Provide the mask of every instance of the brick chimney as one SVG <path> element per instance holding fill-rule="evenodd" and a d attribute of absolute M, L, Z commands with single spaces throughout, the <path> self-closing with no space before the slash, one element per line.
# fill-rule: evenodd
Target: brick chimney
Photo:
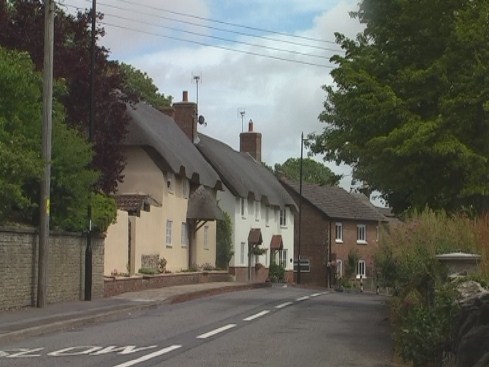
<path fill-rule="evenodd" d="M 261 162 L 261 156 L 262 134 L 253 131 L 253 121 L 250 119 L 249 124 L 248 132 L 242 132 L 240 135 L 240 152 L 249 153 L 256 161 Z"/>
<path fill-rule="evenodd" d="M 188 92 L 183 90 L 183 95 L 182 102 L 173 103 L 174 115 L 174 119 L 177 124 L 192 142 L 196 141 L 197 133 L 197 125 L 198 115 L 197 104 L 193 102 L 188 102 Z"/>

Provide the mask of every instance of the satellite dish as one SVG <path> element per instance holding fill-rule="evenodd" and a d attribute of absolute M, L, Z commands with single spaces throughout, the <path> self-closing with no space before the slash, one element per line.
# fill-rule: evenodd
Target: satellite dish
<path fill-rule="evenodd" d="M 202 125 L 206 125 L 204 116 L 203 115 L 199 115 L 198 120 L 199 124 Z"/>

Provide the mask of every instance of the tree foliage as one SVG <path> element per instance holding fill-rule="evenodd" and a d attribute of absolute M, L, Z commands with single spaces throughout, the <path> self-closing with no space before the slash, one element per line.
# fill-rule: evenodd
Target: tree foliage
<path fill-rule="evenodd" d="M 338 185 L 341 175 L 335 175 L 329 168 L 318 162 L 317 162 L 310 158 L 304 158 L 302 164 L 302 174 L 303 182 L 314 184 L 327 185 Z M 275 164 L 274 168 L 274 172 L 276 175 L 284 177 L 292 181 L 300 182 L 300 158 L 289 158 L 282 164 Z"/>
<path fill-rule="evenodd" d="M 367 28 L 353 40 L 336 33 L 337 41 L 344 50 L 344 55 L 335 55 L 331 60 L 338 65 L 331 73 L 335 86 L 324 86 L 326 98 L 320 120 L 327 124 L 322 134 L 316 135 L 312 150 L 317 153 L 325 153 L 325 158 L 353 165 L 355 177 L 368 183 L 372 189 L 380 191 L 397 213 L 412 208 L 422 209 L 427 205 L 432 208 L 454 211 L 467 206 L 481 212 L 489 208 L 489 143 L 489 67 L 489 3 L 484 0 L 410 1 L 362 0 L 358 11 L 352 14 Z"/>
<path fill-rule="evenodd" d="M 119 147 L 126 131 L 127 118 L 125 114 L 125 104 L 119 91 L 123 90 L 123 78 L 116 63 L 108 61 L 108 50 L 97 46 L 95 68 L 95 94 L 96 106 L 94 126 L 94 151 L 93 166 L 101 173 L 96 187 L 107 193 L 114 191 L 122 178 L 121 173 L 124 167 L 125 161 Z M 65 82 L 67 92 L 56 96 L 66 110 L 68 124 L 78 129 L 84 136 L 88 138 L 90 91 L 90 28 L 91 18 L 89 12 L 78 12 L 77 16 L 68 15 L 57 7 L 55 21 L 54 50 L 54 77 Z M 13 0 L 0 2 L 0 46 L 10 49 L 28 52 L 37 70 L 43 70 L 44 1 L 36 0 Z M 97 40 L 105 33 L 100 27 L 96 33 Z"/>
<path fill-rule="evenodd" d="M 230 216 L 226 213 L 222 212 L 225 219 L 217 221 L 216 232 L 216 267 L 222 269 L 228 269 L 229 262 L 234 254 L 232 240 L 232 224 Z"/>
<path fill-rule="evenodd" d="M 136 96 L 140 99 L 144 100 L 157 109 L 170 106 L 173 98 L 170 96 L 166 97 L 165 95 L 159 92 L 152 79 L 148 75 L 148 74 L 137 69 L 130 65 L 121 62 L 120 66 L 124 79 L 124 92 Z"/>
<path fill-rule="evenodd" d="M 0 223 L 13 222 L 20 222 L 34 225 L 38 224 L 40 195 L 39 190 L 43 164 L 41 157 L 42 82 L 40 74 L 34 71 L 34 66 L 27 52 L 8 51 L 0 47 L 0 128 Z M 98 179 L 98 174 L 88 166 L 92 158 L 92 148 L 76 129 L 68 127 L 64 122 L 65 116 L 62 105 L 54 99 L 53 106 L 53 135 L 51 181 L 51 224 L 53 228 L 80 231 L 86 227 L 87 206 L 90 190 Z M 100 230 L 105 230 L 110 222 L 115 218 L 115 204 L 113 200 L 102 195 L 96 195 L 93 199 L 95 223 Z M 99 210 L 100 207 L 113 205 L 113 210 Z M 58 83 L 55 89 L 61 91 L 65 88 Z"/>

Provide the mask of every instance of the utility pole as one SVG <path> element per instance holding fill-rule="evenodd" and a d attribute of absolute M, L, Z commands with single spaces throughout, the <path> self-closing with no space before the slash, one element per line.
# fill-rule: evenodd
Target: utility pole
<path fill-rule="evenodd" d="M 299 213 L 298 244 L 298 259 L 297 264 L 298 262 L 297 269 L 297 284 L 300 284 L 301 280 L 301 240 L 302 218 L 302 202 L 303 200 L 302 196 L 303 176 L 303 153 L 304 137 L 302 131 L 301 136 L 301 144 L 300 167 L 300 175 L 299 198 Z"/>
<path fill-rule="evenodd" d="M 93 144 L 93 129 L 95 114 L 95 99 L 94 94 L 95 90 L 94 86 L 95 76 L 95 48 L 96 34 L 95 36 L 96 28 L 96 0 L 92 0 L 92 6 L 91 41 L 91 45 L 90 52 L 91 56 L 90 75 L 90 97 L 89 120 L 89 142 Z M 92 254 L 92 219 L 91 192 L 90 192 L 87 212 L 88 222 L 87 241 L 85 255 L 85 301 L 91 301 L 92 297 Z"/>
<path fill-rule="evenodd" d="M 46 306 L 47 300 L 47 281 L 49 254 L 49 232 L 50 210 L 50 186 L 51 164 L 52 128 L 52 107 L 53 85 L 53 59 L 54 37 L 54 0 L 45 0 L 44 45 L 43 84 L 43 105 L 42 128 L 42 156 L 44 164 L 44 172 L 40 187 L 40 215 L 39 236 L 38 271 L 37 307 L 42 308 Z"/>

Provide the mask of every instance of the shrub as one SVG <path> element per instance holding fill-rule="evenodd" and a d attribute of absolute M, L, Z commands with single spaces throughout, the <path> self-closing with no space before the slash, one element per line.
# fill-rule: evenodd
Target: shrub
<path fill-rule="evenodd" d="M 276 281 L 283 282 L 285 278 L 285 268 L 282 266 L 278 264 L 274 263 L 272 263 L 269 268 L 269 276 L 272 281 Z"/>
<path fill-rule="evenodd" d="M 153 275 L 158 273 L 155 269 L 147 268 L 141 268 L 137 271 L 139 272 L 137 273 L 149 275 Z"/>
<path fill-rule="evenodd" d="M 379 273 L 379 281 L 381 285 L 394 288 L 394 296 L 390 303 L 391 307 L 391 320 L 393 325 L 397 351 L 404 360 L 412 362 L 415 367 L 424 366 L 431 362 L 439 362 L 444 352 L 448 347 L 451 324 L 456 309 L 455 302 L 457 295 L 449 281 L 447 268 L 435 259 L 435 255 L 445 253 L 459 251 L 473 252 L 476 248 L 477 237 L 474 231 L 474 222 L 464 216 L 449 216 L 443 212 L 437 213 L 428 210 L 422 213 L 414 213 L 404 224 L 393 227 L 382 236 L 379 251 L 375 257 L 375 265 Z"/>

